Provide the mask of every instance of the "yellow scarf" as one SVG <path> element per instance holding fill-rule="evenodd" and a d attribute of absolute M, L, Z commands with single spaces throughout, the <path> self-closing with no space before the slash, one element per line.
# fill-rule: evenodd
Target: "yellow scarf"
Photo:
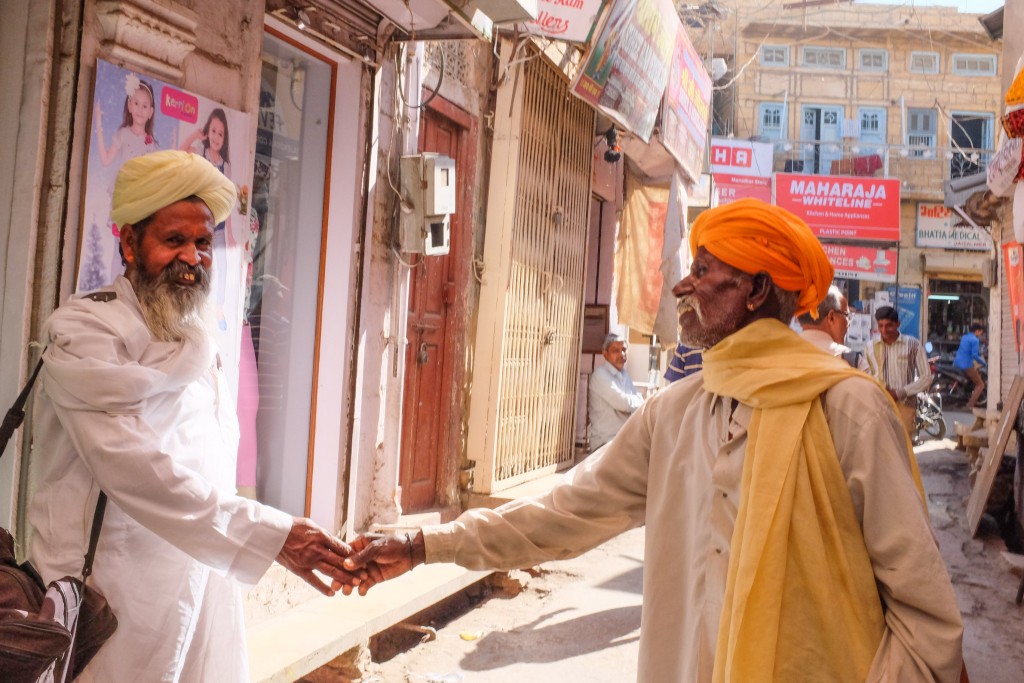
<path fill-rule="evenodd" d="M 859 683 L 864 682 L 884 630 L 883 612 L 870 562 L 820 399 L 821 394 L 843 379 L 857 377 L 870 380 L 865 374 L 813 347 L 776 320 L 757 320 L 704 353 L 704 386 L 709 392 L 735 398 L 753 408 L 743 469 L 740 498 L 719 629 L 713 683 L 817 683 L 821 681 Z M 920 481 L 907 439 L 908 455 L 920 491 Z"/>

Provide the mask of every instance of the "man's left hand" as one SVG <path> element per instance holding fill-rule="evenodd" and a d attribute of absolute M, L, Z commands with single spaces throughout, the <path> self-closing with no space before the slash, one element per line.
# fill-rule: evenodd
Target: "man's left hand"
<path fill-rule="evenodd" d="M 331 578 L 334 585 L 340 587 L 344 595 L 350 595 L 354 587 L 359 586 L 366 577 L 366 571 L 346 571 L 342 566 L 343 560 L 353 551 L 350 546 L 332 535 L 308 518 L 294 518 L 292 527 L 276 560 L 284 567 L 304 580 L 326 596 L 335 595 L 335 589 L 315 574 L 314 570 Z"/>

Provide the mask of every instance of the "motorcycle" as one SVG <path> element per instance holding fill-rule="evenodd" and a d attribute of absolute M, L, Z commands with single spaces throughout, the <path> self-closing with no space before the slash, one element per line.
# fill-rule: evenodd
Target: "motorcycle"
<path fill-rule="evenodd" d="M 974 386 L 970 379 L 952 364 L 948 362 L 936 361 L 932 366 L 934 378 L 931 391 L 942 396 L 946 404 L 961 406 L 969 402 Z M 986 383 L 986 387 L 978 401 L 977 405 L 984 405 L 987 393 L 987 368 L 983 366 L 979 368 L 979 374 Z"/>
<path fill-rule="evenodd" d="M 920 444 L 928 437 L 935 439 L 945 438 L 946 430 L 942 407 L 942 394 L 936 389 L 937 381 L 928 392 L 921 392 L 916 396 L 917 404 L 912 440 L 914 444 Z M 925 342 L 925 349 L 928 355 L 927 361 L 933 377 L 937 376 L 937 364 L 941 359 L 939 355 L 932 355 L 933 349 L 931 342 Z"/>
<path fill-rule="evenodd" d="M 918 444 L 925 440 L 925 436 L 934 439 L 944 439 L 946 432 L 946 426 L 943 415 L 942 406 L 942 396 L 935 392 L 922 392 L 917 395 L 917 408 L 915 417 L 913 439 L 914 443 Z"/>

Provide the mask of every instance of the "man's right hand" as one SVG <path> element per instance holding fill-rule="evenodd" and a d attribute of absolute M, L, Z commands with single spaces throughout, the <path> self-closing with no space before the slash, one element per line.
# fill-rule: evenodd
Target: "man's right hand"
<path fill-rule="evenodd" d="M 340 588 L 345 595 L 350 594 L 354 586 L 359 586 L 366 576 L 366 572 L 362 570 L 348 571 L 342 566 L 342 561 L 353 551 L 350 546 L 332 535 L 308 518 L 294 518 L 292 527 L 276 560 L 287 569 L 301 578 L 325 595 L 332 596 Z M 314 573 L 315 570 L 331 578 L 332 582 L 330 586 Z"/>
<path fill-rule="evenodd" d="M 365 595 L 374 584 L 400 576 L 425 561 L 425 547 L 422 531 L 414 535 L 408 534 L 393 536 L 365 535 L 357 538 L 351 543 L 352 553 L 344 560 L 343 567 L 350 572 L 363 572 L 367 577 L 358 584 L 359 595 Z M 334 584 L 335 589 L 341 586 Z"/>

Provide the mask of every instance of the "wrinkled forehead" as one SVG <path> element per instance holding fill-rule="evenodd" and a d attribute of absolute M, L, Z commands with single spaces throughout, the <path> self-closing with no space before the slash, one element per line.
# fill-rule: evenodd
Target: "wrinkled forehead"
<path fill-rule="evenodd" d="M 721 272 L 724 275 L 730 275 L 737 276 L 750 274 L 727 263 L 714 255 L 703 246 L 696 250 L 694 257 L 694 263 L 698 263 L 709 270 Z"/>

